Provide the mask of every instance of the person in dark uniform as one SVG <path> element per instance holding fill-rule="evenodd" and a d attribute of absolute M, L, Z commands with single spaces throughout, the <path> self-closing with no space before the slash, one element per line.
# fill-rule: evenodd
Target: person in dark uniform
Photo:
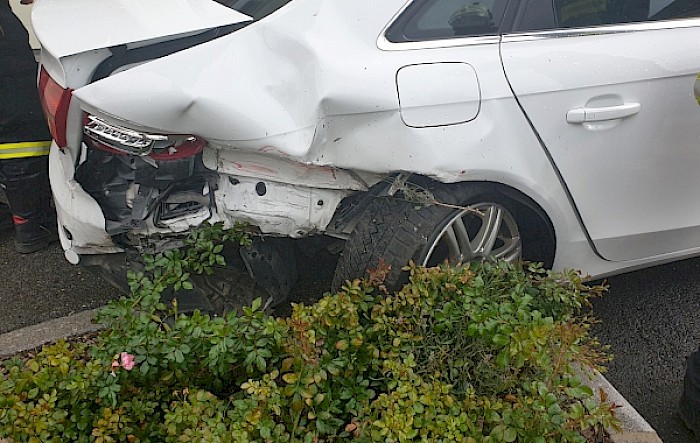
<path fill-rule="evenodd" d="M 679 405 L 679 413 L 680 417 L 686 426 L 694 433 L 697 438 L 700 438 L 700 348 L 689 356 L 686 361 L 686 370 L 684 380 L 683 390 Z M 698 74 L 694 86 L 694 94 L 696 100 L 700 106 L 700 74 Z"/>
<path fill-rule="evenodd" d="M 31 253 L 44 248 L 57 239 L 56 217 L 51 202 L 51 193 L 48 176 L 48 156 L 51 139 L 41 107 L 36 84 L 37 74 L 37 64 L 29 44 L 28 33 L 19 19 L 14 15 L 7 0 L 0 0 L 0 184 L 4 188 L 14 226 L 14 248 L 21 253 Z M 25 5 L 33 0 L 24 0 Z"/>
<path fill-rule="evenodd" d="M 686 370 L 684 380 L 683 392 L 680 400 L 679 409 L 679 415 L 686 426 L 694 433 L 696 437 L 700 438 L 700 348 L 688 357 L 686 364 Z"/>

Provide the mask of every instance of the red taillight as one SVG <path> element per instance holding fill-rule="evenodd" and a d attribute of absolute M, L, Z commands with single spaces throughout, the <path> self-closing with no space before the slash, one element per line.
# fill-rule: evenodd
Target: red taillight
<path fill-rule="evenodd" d="M 84 114 L 83 123 L 83 131 L 86 136 L 85 140 L 89 147 L 119 155 L 128 155 L 147 156 L 154 160 L 176 160 L 191 157 L 203 151 L 206 144 L 205 140 L 189 135 L 166 135 L 141 132 L 107 122 L 94 116 Z"/>
<path fill-rule="evenodd" d="M 206 144 L 204 140 L 195 137 L 183 141 L 179 144 L 164 149 L 159 152 L 154 152 L 149 156 L 155 160 L 173 160 L 185 158 L 193 156 L 203 151 Z"/>
<path fill-rule="evenodd" d="M 59 147 L 63 148 L 67 146 L 66 131 L 67 115 L 73 89 L 64 89 L 50 77 L 46 70 L 42 67 L 40 72 L 39 81 L 39 94 L 43 110 L 46 117 L 50 132 Z"/>
<path fill-rule="evenodd" d="M 152 152 L 147 156 L 155 160 L 174 160 L 181 159 L 193 156 L 203 151 L 206 144 L 204 140 L 197 138 L 191 138 L 193 139 L 183 141 L 179 144 L 164 149 L 159 152 Z M 96 140 L 90 139 L 90 147 L 118 155 L 131 155 L 123 150 L 118 150 Z"/>

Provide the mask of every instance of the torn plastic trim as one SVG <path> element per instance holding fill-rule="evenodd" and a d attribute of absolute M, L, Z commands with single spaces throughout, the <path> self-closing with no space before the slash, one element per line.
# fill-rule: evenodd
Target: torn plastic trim
<path fill-rule="evenodd" d="M 217 208 L 214 191 L 217 187 L 212 183 L 216 178 L 212 175 L 208 181 L 204 176 L 196 176 L 182 182 L 174 182 L 157 198 L 152 202 L 152 222 L 155 227 L 164 229 L 173 227 L 173 223 L 183 220 L 189 220 L 188 226 L 197 225 L 210 220 Z"/>
<path fill-rule="evenodd" d="M 127 155 L 102 149 L 91 149 L 84 145 L 84 157 L 75 172 L 75 179 L 80 185 L 99 205 L 104 215 L 106 232 L 112 236 L 127 232 L 138 232 L 148 235 L 159 231 L 182 232 L 212 218 L 216 212 L 215 192 L 219 175 L 203 166 L 201 151 L 188 156 L 169 158 L 165 160 L 148 156 Z"/>

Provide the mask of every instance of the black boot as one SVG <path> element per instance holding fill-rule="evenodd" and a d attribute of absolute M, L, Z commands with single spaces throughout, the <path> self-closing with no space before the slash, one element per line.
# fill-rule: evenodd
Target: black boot
<path fill-rule="evenodd" d="M 48 156 L 3 160 L 0 164 L 5 187 L 5 191 L 13 217 L 15 228 L 15 249 L 21 253 L 31 253 L 43 249 L 58 239 L 55 212 L 51 204 L 51 193 L 48 176 Z"/>
<path fill-rule="evenodd" d="M 698 437 L 700 437 L 700 348 L 688 357 L 686 365 L 686 371 L 684 379 L 684 387 L 679 406 L 679 416 L 687 427 Z"/>
<path fill-rule="evenodd" d="M 43 221 L 23 219 L 15 216 L 13 219 L 15 223 L 14 242 L 15 251 L 25 254 L 36 252 L 45 248 L 58 240 L 56 223 L 56 219 Z"/>

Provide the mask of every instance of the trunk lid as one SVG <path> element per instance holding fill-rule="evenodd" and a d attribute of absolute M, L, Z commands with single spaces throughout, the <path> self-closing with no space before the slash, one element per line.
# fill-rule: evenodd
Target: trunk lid
<path fill-rule="evenodd" d="M 122 45 L 141 46 L 157 41 L 165 41 L 184 35 L 191 34 L 218 27 L 251 21 L 250 17 L 211 0 L 38 0 L 33 8 L 32 21 L 35 32 L 44 50 L 57 59 L 94 50 Z"/>

